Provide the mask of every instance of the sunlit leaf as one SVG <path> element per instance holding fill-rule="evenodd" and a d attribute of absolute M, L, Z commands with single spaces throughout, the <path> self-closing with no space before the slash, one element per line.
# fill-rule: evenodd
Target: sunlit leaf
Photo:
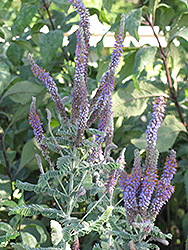
<path fill-rule="evenodd" d="M 16 83 L 6 91 L 2 98 L 3 100 L 5 97 L 9 97 L 12 100 L 17 103 L 19 103 L 23 105 L 31 101 L 32 97 L 32 96 L 36 96 L 39 93 L 43 91 L 43 87 L 41 86 L 28 81 L 22 81 Z"/>
<path fill-rule="evenodd" d="M 39 45 L 42 58 L 43 64 L 44 66 L 48 64 L 50 62 L 56 58 L 56 55 L 57 49 L 62 47 L 63 37 L 63 32 L 60 30 L 53 30 L 55 31 L 50 31 L 46 34 L 41 34 L 40 38 L 39 39 Z"/>
<path fill-rule="evenodd" d="M 188 28 L 186 27 L 184 28 L 183 28 L 174 34 L 169 38 L 169 42 L 170 42 L 177 37 L 181 37 L 188 41 Z"/>
<path fill-rule="evenodd" d="M 24 145 L 21 155 L 21 159 L 18 170 L 19 171 L 26 165 L 35 158 L 35 154 L 39 154 L 40 152 L 40 151 L 37 146 L 37 144 L 35 138 L 34 138 L 30 140 Z"/>
<path fill-rule="evenodd" d="M 136 53 L 134 66 L 133 73 L 134 74 L 137 76 L 145 67 L 147 65 L 152 62 L 154 58 L 157 51 L 157 47 L 147 46 L 145 47 L 143 47 L 139 49 Z"/>
<path fill-rule="evenodd" d="M 8 65 L 2 62 L 0 62 L 0 94 L 4 93 L 3 92 L 9 84 L 10 76 L 10 70 Z"/>
<path fill-rule="evenodd" d="M 165 95 L 163 91 L 152 84 L 143 82 L 139 82 L 139 89 L 141 90 L 136 89 L 133 82 L 130 82 L 128 86 L 125 88 L 119 88 L 112 96 L 113 106 L 114 116 L 117 117 L 121 116 L 126 117 L 141 115 L 144 111 L 146 109 L 148 100 L 153 97 L 163 95 L 161 96 Z"/>
<path fill-rule="evenodd" d="M 13 31 L 15 34 L 16 35 L 21 35 L 26 27 L 28 27 L 30 23 L 38 9 L 38 5 L 37 4 L 33 5 L 30 5 L 23 3 L 16 19 L 14 22 Z"/>
<path fill-rule="evenodd" d="M 141 15 L 142 11 L 140 7 L 139 9 L 134 9 L 128 12 L 125 16 L 125 27 L 127 31 L 128 31 L 130 35 L 134 37 L 138 42 L 139 40 L 138 29 L 141 23 Z"/>

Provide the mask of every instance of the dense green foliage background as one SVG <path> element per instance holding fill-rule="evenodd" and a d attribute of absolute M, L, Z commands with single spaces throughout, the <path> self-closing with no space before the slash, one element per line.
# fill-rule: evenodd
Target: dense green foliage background
<path fill-rule="evenodd" d="M 59 125 L 53 103 L 43 84 L 33 76 L 27 56 L 30 52 L 38 64 L 50 72 L 58 87 L 61 97 L 69 96 L 65 103 L 68 113 L 70 113 L 71 93 L 74 75 L 74 54 L 76 43 L 75 32 L 68 37 L 69 42 L 67 46 L 62 47 L 64 33 L 68 32 L 72 26 L 78 24 L 79 19 L 76 13 L 66 0 L 39 1 L 35 0 L 1 0 L 0 5 L 0 139 L 0 192 L 1 196 L 0 221 L 0 236 L 14 229 L 22 232 L 22 243 L 27 244 L 34 239 L 28 233 L 39 234 L 42 246 L 49 246 L 48 227 L 48 221 L 42 217 L 22 218 L 18 216 L 8 216 L 9 209 L 23 203 L 45 203 L 53 208 L 53 201 L 45 197 L 29 192 L 24 193 L 14 187 L 15 179 L 36 183 L 39 172 L 35 154 L 40 152 L 33 137 L 33 133 L 28 121 L 29 108 L 32 96 L 37 97 L 37 110 L 45 130 L 48 134 L 46 112 L 47 107 L 52 113 L 52 125 L 54 129 Z M 110 31 L 116 32 L 121 12 L 126 13 L 126 31 L 139 42 L 138 29 L 140 25 L 157 25 L 165 38 L 168 45 L 163 49 L 146 44 L 136 48 L 131 42 L 130 47 L 124 49 L 123 58 L 116 77 L 116 85 L 113 95 L 113 104 L 115 124 L 114 143 L 119 147 L 111 153 L 115 159 L 122 148 L 126 147 L 127 172 L 131 169 L 135 148 L 142 150 L 142 157 L 145 153 L 145 132 L 147 124 L 151 118 L 152 102 L 156 96 L 162 95 L 167 98 L 167 106 L 164 120 L 158 134 L 158 142 L 157 147 L 160 153 L 159 172 L 164 164 L 167 153 L 172 148 L 176 149 L 178 162 L 178 170 L 173 183 L 176 187 L 176 191 L 170 201 L 163 209 L 157 219 L 157 225 L 165 232 L 170 232 L 174 235 L 171 244 L 164 249 L 184 249 L 188 233 L 188 132 L 187 128 L 188 118 L 187 112 L 188 102 L 188 66 L 187 62 L 188 44 L 188 4 L 186 0 L 167 1 L 163 0 L 140 1 L 117 1 L 105 0 L 101 1 L 86 1 L 85 4 L 89 9 L 91 15 L 97 14 L 100 21 L 111 26 Z M 100 78 L 107 68 L 110 56 L 103 53 L 103 42 L 101 38 L 96 47 L 90 47 L 98 56 L 98 68 L 89 66 L 88 88 L 90 96 L 98 85 Z M 83 249 L 88 249 L 87 241 L 91 244 L 95 239 L 91 237 L 82 243 Z M 50 31 L 44 34 L 42 29 L 46 25 Z M 44 168 L 47 163 L 43 161 Z"/>

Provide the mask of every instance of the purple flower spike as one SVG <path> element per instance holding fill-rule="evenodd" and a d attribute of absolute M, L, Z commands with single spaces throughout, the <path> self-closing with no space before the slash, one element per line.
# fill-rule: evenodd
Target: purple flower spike
<path fill-rule="evenodd" d="M 176 156 L 176 152 L 173 150 L 171 150 L 170 154 L 171 155 L 167 157 L 165 164 L 163 173 L 158 183 L 157 190 L 156 188 L 155 196 L 153 200 L 150 208 L 149 213 L 151 219 L 155 219 L 161 209 L 163 205 L 167 203 L 175 189 L 170 183 L 173 177 L 176 172 L 177 167 Z"/>
<path fill-rule="evenodd" d="M 35 107 L 36 102 L 36 98 L 34 97 L 32 97 L 32 102 L 30 108 L 30 112 L 29 119 L 31 126 L 32 126 L 34 135 L 36 140 L 39 147 L 42 151 L 43 155 L 47 155 L 47 145 L 45 145 L 41 143 L 42 141 L 45 137 L 43 133 L 44 133 L 42 126 L 42 124 L 36 111 L 36 105 Z"/>
<path fill-rule="evenodd" d="M 161 176 L 161 179 L 164 179 L 169 182 L 173 179 L 173 177 L 176 172 L 177 168 L 176 153 L 174 150 L 171 150 L 170 154 L 166 159 L 166 160 L 163 173 Z"/>
<path fill-rule="evenodd" d="M 120 175 L 120 185 L 123 191 L 122 190 L 124 201 L 125 210 L 127 217 L 127 221 L 130 225 L 134 221 L 138 212 L 138 208 L 139 208 L 137 203 L 138 195 L 138 191 L 140 187 L 141 179 L 141 166 L 140 168 L 141 159 L 140 154 L 138 150 L 135 150 L 135 157 L 134 166 L 131 172 L 131 174 L 127 175 L 127 173 L 123 170 Z"/>
<path fill-rule="evenodd" d="M 79 116 L 77 126 L 78 124 L 77 136 L 76 141 L 76 145 L 79 146 L 82 141 L 82 137 L 84 133 L 86 126 L 88 116 L 89 112 L 89 106 L 87 96 L 83 96 L 86 97 L 82 99 L 82 102 L 79 109 Z"/>
<path fill-rule="evenodd" d="M 110 173 L 108 178 L 105 184 L 106 190 L 108 192 L 111 194 L 115 187 L 117 182 L 117 170 L 112 170 L 112 172 Z"/>
<path fill-rule="evenodd" d="M 76 10 L 80 17 L 80 22 L 79 27 L 81 27 L 83 29 L 85 42 L 87 51 L 89 50 L 89 43 L 90 35 L 89 26 L 90 28 L 89 12 L 86 8 L 86 7 L 81 0 L 69 0 L 72 4 L 72 5 Z"/>
<path fill-rule="evenodd" d="M 72 123 L 76 123 L 77 119 L 79 118 L 80 110 L 80 105 L 85 110 L 84 113 L 88 115 L 88 112 L 85 111 L 88 109 L 89 103 L 88 105 L 87 94 L 88 94 L 86 81 L 87 75 L 87 57 L 85 53 L 86 47 L 85 42 L 83 36 L 83 30 L 81 27 L 77 32 L 77 45 L 75 55 L 76 53 L 75 64 L 74 85 L 72 96 L 71 121 Z M 81 116 L 80 119 L 82 120 Z M 86 119 L 87 117 L 83 118 Z"/>
<path fill-rule="evenodd" d="M 135 180 L 134 176 L 130 175 L 126 175 L 126 173 L 122 173 L 120 177 L 120 185 L 123 191 L 122 192 L 123 194 L 125 211 L 127 216 L 127 220 L 128 224 L 130 224 L 134 221 L 138 210 L 137 206 L 136 195 L 136 190 L 135 185 L 137 184 Z M 123 178 L 127 177 L 126 178 L 126 179 Z"/>
<path fill-rule="evenodd" d="M 124 31 L 125 18 L 124 14 L 122 14 L 121 19 L 119 33 L 116 39 L 116 41 L 111 55 L 111 59 L 110 64 L 106 72 L 100 81 L 100 85 L 96 93 L 91 102 L 90 109 L 91 116 L 90 117 L 88 121 L 88 126 L 91 126 L 92 122 L 93 124 L 97 118 L 100 117 L 102 110 L 104 109 L 107 102 L 115 86 L 114 76 L 117 68 L 123 51 Z"/>
<path fill-rule="evenodd" d="M 147 125 L 146 136 L 147 145 L 146 150 L 146 162 L 145 160 L 146 169 L 152 166 L 153 162 L 154 153 L 157 140 L 157 133 L 163 119 L 166 105 L 166 101 L 165 101 L 164 97 L 158 97 L 155 102 L 153 109 L 153 114 L 148 126 Z"/>
<path fill-rule="evenodd" d="M 139 198 L 138 196 L 139 204 L 140 215 L 144 218 L 146 216 L 148 207 L 149 207 L 153 192 L 157 183 L 157 177 L 158 179 L 157 170 L 157 165 L 158 157 L 159 155 L 158 150 L 156 150 L 153 157 L 153 163 L 152 167 L 148 168 L 147 168 L 140 187 L 141 189 L 139 193 Z"/>
<path fill-rule="evenodd" d="M 106 105 L 105 110 L 104 108 L 103 113 L 98 125 L 98 130 L 101 131 L 106 131 L 107 133 L 108 127 L 110 130 L 109 126 L 110 127 L 112 122 L 111 121 L 109 125 L 109 120 L 114 118 L 111 116 L 113 115 L 112 110 L 112 103 L 111 98 L 108 103 Z M 98 142 L 99 145 L 101 146 L 101 145 L 104 140 L 105 136 L 102 136 L 100 140 Z M 100 135 L 97 135 L 96 138 L 96 142 L 99 139 Z M 108 144 L 110 144 L 109 142 Z"/>
<path fill-rule="evenodd" d="M 30 53 L 28 56 L 28 57 L 31 64 L 31 68 L 35 76 L 45 84 L 48 90 L 51 95 L 54 102 L 57 110 L 61 118 L 63 118 L 63 122 L 66 123 L 68 123 L 68 119 L 63 102 L 62 101 L 58 92 L 58 88 L 57 88 L 56 84 L 53 79 L 49 74 L 49 72 L 45 72 L 45 70 L 37 65 L 31 57 Z"/>

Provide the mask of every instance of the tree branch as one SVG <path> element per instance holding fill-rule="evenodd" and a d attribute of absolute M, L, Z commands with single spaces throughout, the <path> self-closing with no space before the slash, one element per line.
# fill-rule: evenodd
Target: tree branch
<path fill-rule="evenodd" d="M 149 15 L 146 12 L 146 18 L 149 24 L 152 29 L 154 35 L 158 43 L 160 51 L 161 57 L 163 61 L 166 73 L 167 79 L 167 80 L 169 87 L 171 95 L 171 97 L 173 101 L 174 102 L 176 107 L 181 121 L 185 127 L 188 132 L 188 130 L 187 125 L 185 121 L 179 104 L 177 98 L 176 94 L 175 94 L 169 69 L 167 63 L 167 57 L 169 50 L 167 47 L 166 53 L 165 53 L 163 48 L 161 44 L 158 36 L 154 29 L 154 25 L 150 19 Z M 142 6 L 144 6 L 143 0 L 140 0 Z"/>
<path fill-rule="evenodd" d="M 55 30 L 56 29 L 52 19 L 51 15 L 49 11 L 49 4 L 48 6 L 45 0 L 43 0 L 44 5 L 49 17 L 50 22 L 53 30 Z M 67 61 L 68 63 L 69 59 L 66 52 L 62 46 L 62 51 L 66 61 Z"/>
<path fill-rule="evenodd" d="M 50 22 L 53 30 L 55 30 L 56 29 L 51 16 L 49 9 L 50 3 L 48 6 L 45 0 L 43 0 L 44 5 L 49 17 Z M 67 54 L 64 48 L 63 49 L 63 45 L 62 48 L 61 48 L 65 59 L 68 63 L 69 61 L 69 59 Z M 70 78 L 73 84 L 74 81 L 71 75 L 69 75 Z"/>

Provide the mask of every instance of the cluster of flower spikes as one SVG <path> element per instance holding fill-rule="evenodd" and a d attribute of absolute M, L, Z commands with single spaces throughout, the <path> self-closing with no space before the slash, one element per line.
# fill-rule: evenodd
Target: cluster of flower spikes
<path fill-rule="evenodd" d="M 74 81 L 74 85 L 72 93 L 71 114 L 71 122 L 75 124 L 78 118 L 79 125 L 78 123 L 78 129 L 80 126 L 80 130 L 82 130 L 81 134 L 82 134 L 86 125 L 86 121 L 88 116 L 89 107 L 87 95 L 88 95 L 87 86 L 88 65 L 89 47 L 90 32 L 89 29 L 90 27 L 89 12 L 84 5 L 81 0 L 70 0 L 70 1 L 78 13 L 80 17 L 80 21 L 79 28 L 77 32 L 77 42 L 75 54 L 75 68 Z M 83 117 L 79 117 L 83 115 L 84 113 Z"/>
<path fill-rule="evenodd" d="M 119 63 L 122 52 L 124 37 L 124 30 L 125 16 L 122 15 L 120 23 L 120 28 L 111 57 L 110 64 L 107 71 L 101 79 L 99 87 L 94 97 L 89 105 L 88 97 L 87 84 L 89 45 L 90 32 L 89 31 L 89 12 L 80 0 L 69 0 L 80 16 L 80 24 L 77 33 L 77 43 L 75 55 L 75 66 L 74 85 L 72 93 L 71 115 L 70 122 L 77 126 L 77 130 L 76 145 L 79 146 L 82 141 L 83 134 L 86 128 L 91 126 L 94 121 L 102 115 L 100 122 L 104 124 L 105 119 L 109 120 L 109 114 L 112 118 L 112 111 L 110 111 L 105 106 L 112 107 L 107 104 L 111 102 L 111 93 L 114 88 L 114 77 L 116 69 Z M 31 68 L 35 76 L 45 83 L 46 86 L 51 95 L 57 110 L 64 123 L 68 124 L 69 122 L 62 99 L 60 97 L 57 86 L 51 76 L 43 69 L 36 64 L 29 54 L 28 58 L 29 58 L 31 64 Z M 106 123 L 107 127 L 98 125 L 105 131 L 107 131 L 106 142 L 111 143 L 113 136 L 113 121 L 110 123 Z M 98 143 L 101 145 L 104 138 Z M 91 157 L 93 162 L 96 157 Z M 95 148 L 92 154 L 94 155 Z"/>
<path fill-rule="evenodd" d="M 124 201 L 125 210 L 127 217 L 127 221 L 129 225 L 135 222 L 136 218 L 138 214 L 142 217 L 144 223 L 155 219 L 159 213 L 163 205 L 167 203 L 171 196 L 174 191 L 174 187 L 170 183 L 176 171 L 177 165 L 176 158 L 176 154 L 174 150 L 171 150 L 170 155 L 167 157 L 163 172 L 160 179 L 158 181 L 157 168 L 158 157 L 159 153 L 155 149 L 157 138 L 157 132 L 161 124 L 163 118 L 166 105 L 164 97 L 158 97 L 153 108 L 153 114 L 146 131 L 146 137 L 147 143 L 146 152 L 146 156 L 144 168 L 143 169 L 141 165 L 141 161 L 140 152 L 136 149 L 134 154 L 134 162 L 132 170 L 129 175 L 125 170 L 121 171 L 120 178 L 120 187 L 121 185 Z"/>
<path fill-rule="evenodd" d="M 89 27 L 90 26 L 89 19 L 89 12 L 80 0 L 69 0 L 80 16 L 80 23 L 79 28 L 77 32 L 77 44 L 75 56 L 76 56 L 75 65 L 74 85 L 72 93 L 71 116 L 71 122 L 77 125 L 78 129 L 76 144 L 79 145 L 86 127 L 90 127 L 101 114 L 103 118 L 105 114 L 110 115 L 105 110 L 105 108 L 108 104 L 112 90 L 114 89 L 114 75 L 120 59 L 122 52 L 123 43 L 124 39 L 124 15 L 122 15 L 120 26 L 119 33 L 117 37 L 111 57 L 111 61 L 106 74 L 102 77 L 101 82 L 96 94 L 89 105 L 87 94 L 88 96 L 87 87 L 87 81 L 88 67 L 87 67 L 89 51 L 89 40 L 90 36 Z M 113 129 L 111 123 L 108 129 L 108 134 L 107 138 L 109 142 L 109 144 L 112 139 Z M 94 157 L 90 157 L 94 159 L 97 157 L 93 156 Z M 108 116 L 104 117 L 108 120 Z M 103 140 L 102 138 L 99 143 Z M 104 130 L 107 128 L 105 126 Z"/>
<path fill-rule="evenodd" d="M 116 40 L 111 57 L 110 63 L 108 68 L 105 74 L 101 78 L 99 87 L 95 95 L 91 101 L 90 106 L 90 111 L 89 109 L 90 115 L 87 124 L 88 128 L 93 123 L 101 116 L 98 127 L 98 131 L 105 132 L 105 136 L 97 135 L 95 139 L 99 146 L 99 150 L 93 149 L 92 153 L 89 159 L 89 161 L 93 162 L 97 159 L 101 158 L 100 154 L 102 153 L 101 146 L 105 137 L 106 139 L 105 144 L 105 148 L 112 143 L 114 127 L 113 126 L 113 116 L 112 107 L 111 94 L 113 90 L 115 85 L 114 76 L 120 60 L 123 50 L 124 33 L 125 17 L 123 13 L 121 17 L 119 32 Z"/>

